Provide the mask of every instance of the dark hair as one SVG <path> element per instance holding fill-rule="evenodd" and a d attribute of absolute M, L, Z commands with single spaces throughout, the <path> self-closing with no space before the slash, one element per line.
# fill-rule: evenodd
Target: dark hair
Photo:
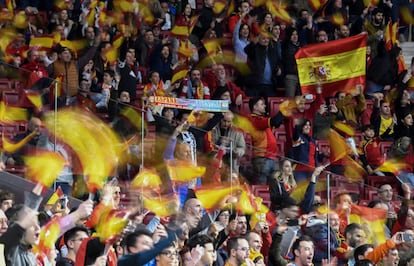
<path fill-rule="evenodd" d="M 130 233 L 125 236 L 125 247 L 126 247 L 128 252 L 131 253 L 129 249 L 131 247 L 135 246 L 137 239 L 141 236 L 145 235 L 151 238 L 152 238 L 152 235 L 150 231 L 146 229 L 141 229 L 137 230 L 133 231 L 135 232 Z"/>
<path fill-rule="evenodd" d="M 10 224 L 13 222 L 17 221 L 19 219 L 19 215 L 20 211 L 24 208 L 24 204 L 15 204 L 5 212 L 6 215 L 8 219 Z"/>
<path fill-rule="evenodd" d="M 381 203 L 381 201 L 379 200 L 372 200 L 368 203 L 367 207 L 372 208 L 376 207 L 374 206 L 377 205 L 379 203 Z"/>
<path fill-rule="evenodd" d="M 359 246 L 354 250 L 354 257 L 355 261 L 356 261 L 360 260 L 358 258 L 360 255 L 365 257 L 364 255 L 366 251 L 370 248 L 373 248 L 373 245 L 369 244 L 363 244 Z"/>
<path fill-rule="evenodd" d="M 193 236 L 187 241 L 187 246 L 191 249 L 197 247 L 195 246 L 199 245 L 203 247 L 207 244 L 210 243 L 214 244 L 214 240 L 209 236 L 204 234 L 197 234 Z"/>
<path fill-rule="evenodd" d="M 296 239 L 296 240 L 293 244 L 291 250 L 294 257 L 296 257 L 294 250 L 295 252 L 295 250 L 299 250 L 300 248 L 300 242 L 306 241 L 307 242 L 312 242 L 313 244 L 313 241 L 311 237 L 307 235 L 302 235 L 300 238 Z"/>
<path fill-rule="evenodd" d="M 371 124 L 366 124 L 368 125 L 364 125 L 361 130 L 363 131 L 361 132 L 364 132 L 369 129 L 375 130 L 373 129 L 375 129 L 373 125 Z"/>
<path fill-rule="evenodd" d="M 375 265 L 371 260 L 365 259 L 361 259 L 363 260 L 357 260 L 354 265 L 355 266 L 373 266 Z"/>
<path fill-rule="evenodd" d="M 73 228 L 64 233 L 64 235 L 63 236 L 65 245 L 68 246 L 68 241 L 73 240 L 75 240 L 72 238 L 76 237 L 77 233 L 80 232 L 85 232 L 89 237 L 89 232 L 87 228 L 83 226 L 77 226 Z"/>
<path fill-rule="evenodd" d="M 352 234 L 357 230 L 362 230 L 362 228 L 360 224 L 356 223 L 352 223 L 347 225 L 344 232 L 345 236 L 345 238 L 348 233 Z"/>
<path fill-rule="evenodd" d="M 245 239 L 245 237 L 241 236 L 236 236 L 234 237 L 230 237 L 232 238 L 228 239 L 227 243 L 227 247 L 228 255 L 230 258 L 231 250 L 233 249 L 237 249 L 238 247 L 238 243 L 239 239 Z"/>
<path fill-rule="evenodd" d="M 250 99 L 249 102 L 249 107 L 251 112 L 253 112 L 254 105 L 260 100 L 264 100 L 263 99 L 262 97 L 254 97 Z"/>
<path fill-rule="evenodd" d="M 293 198 L 289 196 L 290 197 L 286 197 L 280 204 L 280 209 L 288 208 L 293 206 L 297 206 L 298 204 L 298 202 Z"/>
<path fill-rule="evenodd" d="M 110 69 L 106 69 L 105 71 L 104 69 L 104 73 L 110 74 L 109 75 L 113 78 L 115 76 L 115 72 L 114 71 Z"/>
<path fill-rule="evenodd" d="M 14 198 L 15 198 L 13 193 L 9 191 L 5 190 L 0 190 L 0 205 L 3 201 L 8 200 L 13 200 L 14 202 Z"/>

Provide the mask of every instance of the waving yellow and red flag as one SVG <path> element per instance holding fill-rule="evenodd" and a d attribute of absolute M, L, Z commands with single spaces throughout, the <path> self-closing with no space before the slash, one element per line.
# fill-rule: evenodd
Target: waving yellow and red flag
<path fill-rule="evenodd" d="M 38 245 L 34 247 L 34 253 L 39 255 L 44 254 L 49 254 L 52 249 L 54 249 L 54 246 L 59 237 L 61 233 L 61 226 L 59 220 L 60 222 L 61 217 L 56 216 L 50 220 L 47 224 L 42 227 L 40 232 L 39 239 L 39 243 Z"/>
<path fill-rule="evenodd" d="M 96 234 L 100 239 L 101 243 L 111 243 L 122 231 L 128 223 L 129 212 L 122 210 L 109 209 L 104 212 L 95 228 L 96 230 Z"/>
<path fill-rule="evenodd" d="M 330 163 L 333 163 L 339 160 L 340 160 L 346 156 L 350 153 L 350 148 L 345 140 L 339 133 L 332 129 L 331 128 L 328 135 L 328 139 L 330 146 Z"/>
<path fill-rule="evenodd" d="M 142 169 L 135 177 L 130 184 L 131 188 L 149 188 L 147 187 L 157 188 L 162 184 L 161 179 L 155 170 L 147 169 Z"/>
<path fill-rule="evenodd" d="M 0 122 L 7 123 L 9 123 L 15 121 L 26 121 L 27 119 L 27 113 L 26 109 L 18 107 L 8 106 L 3 102 L 0 102 Z"/>
<path fill-rule="evenodd" d="M 348 38 L 322 43 L 308 45 L 299 49 L 295 56 L 297 64 L 300 83 L 303 94 L 316 94 L 316 88 L 321 82 L 323 87 L 323 93 L 325 97 L 334 96 L 338 90 L 350 92 L 360 85 L 365 84 L 366 58 L 366 50 L 367 34 L 360 34 Z"/>
<path fill-rule="evenodd" d="M 27 144 L 27 143 L 38 133 L 34 131 L 18 142 L 14 143 L 15 142 L 10 141 L 6 138 L 4 134 L 2 136 L 2 150 L 7 152 L 9 153 L 13 153 L 17 151 Z"/>
<path fill-rule="evenodd" d="M 152 197 L 148 197 L 144 195 L 143 197 L 144 203 L 144 208 L 153 212 L 158 216 L 161 217 L 165 217 L 170 216 L 177 213 L 178 211 L 179 202 L 177 201 L 177 197 L 174 195 L 169 195 L 163 196 L 156 198 Z"/>
<path fill-rule="evenodd" d="M 26 177 L 31 180 L 41 184 L 45 187 L 50 187 L 56 179 L 67 163 L 66 159 L 62 157 L 59 153 L 51 151 L 42 150 L 36 152 L 36 154 L 28 156 L 23 157 L 25 163 L 27 167 Z"/>
<path fill-rule="evenodd" d="M 64 195 L 64 194 L 60 186 L 55 190 L 57 191 L 54 191 L 50 198 L 48 200 L 46 204 L 49 205 L 53 205 L 57 203 L 57 201 L 61 199 Z"/>
<path fill-rule="evenodd" d="M 87 184 L 89 192 L 93 193 L 102 188 L 108 176 L 112 174 L 115 166 L 118 162 L 122 146 L 115 132 L 105 123 L 90 113 L 86 113 L 78 109 L 68 109 L 57 112 L 57 119 L 53 113 L 46 114 L 45 125 L 51 132 L 56 132 L 57 136 L 74 151 L 82 165 L 82 174 L 87 175 Z"/>
<path fill-rule="evenodd" d="M 206 168 L 202 166 L 196 166 L 191 162 L 176 160 L 170 160 L 166 162 L 168 173 L 171 180 L 177 182 L 187 182 L 193 180 L 194 178 L 201 177 L 205 174 L 206 170 Z"/>
<path fill-rule="evenodd" d="M 388 51 L 392 49 L 393 45 L 397 42 L 398 28 L 398 22 L 396 22 L 392 23 L 391 20 L 390 20 L 384 30 L 384 39 L 386 48 Z"/>
<path fill-rule="evenodd" d="M 203 186 L 195 190 L 196 197 L 201 203 L 204 208 L 208 210 L 212 210 L 218 207 L 223 207 L 220 205 L 225 205 L 225 201 L 231 196 L 239 195 L 242 189 L 241 186 L 234 186 L 222 185 L 218 186 L 217 184 L 213 186 Z"/>
<path fill-rule="evenodd" d="M 385 225 L 387 218 L 387 211 L 383 209 L 379 208 L 371 208 L 355 205 L 353 204 L 351 207 L 351 213 L 349 217 L 349 223 L 357 223 L 370 230 L 370 234 L 366 237 L 371 244 L 375 244 L 372 242 L 374 238 L 376 240 L 376 244 L 380 244 L 386 241 L 385 229 L 386 225 Z"/>

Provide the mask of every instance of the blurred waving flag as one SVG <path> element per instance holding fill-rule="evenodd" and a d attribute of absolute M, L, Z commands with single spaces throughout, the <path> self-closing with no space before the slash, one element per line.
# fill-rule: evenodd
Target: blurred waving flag
<path fill-rule="evenodd" d="M 60 222 L 61 217 L 56 216 L 50 220 L 47 224 L 42 227 L 40 232 L 39 239 L 39 243 L 38 245 L 34 247 L 34 253 L 37 254 L 49 254 L 53 248 L 61 233 L 61 226 L 59 220 Z"/>
<path fill-rule="evenodd" d="M 25 163 L 27 167 L 26 177 L 31 180 L 41 184 L 45 187 L 50 187 L 63 169 L 67 163 L 66 159 L 62 157 L 59 153 L 51 151 L 41 150 L 43 151 L 36 151 L 36 154 L 31 155 L 23 157 Z"/>
<path fill-rule="evenodd" d="M 316 94 L 315 90 L 319 82 L 323 84 L 323 93 L 325 97 L 332 96 L 339 90 L 349 92 L 355 89 L 357 85 L 365 84 L 366 58 L 366 50 L 367 34 L 361 34 L 347 38 L 323 43 L 308 45 L 299 49 L 295 56 L 297 64 L 301 88 L 303 94 Z"/>
<path fill-rule="evenodd" d="M 201 177 L 205 174 L 206 168 L 201 166 L 196 166 L 190 162 L 177 160 L 171 160 L 166 162 L 168 173 L 171 180 L 178 182 L 187 182 L 193 180 L 194 178 Z"/>
<path fill-rule="evenodd" d="M 151 187 L 156 188 L 160 186 L 162 184 L 161 179 L 155 170 L 147 169 L 141 169 L 140 171 L 135 177 L 130 184 L 131 188 L 146 188 Z"/>
<path fill-rule="evenodd" d="M 386 242 L 385 229 L 386 225 L 385 225 L 387 218 L 387 211 L 383 209 L 377 208 L 370 208 L 356 205 L 352 205 L 351 209 L 351 213 L 349 217 L 349 223 L 357 223 L 361 225 L 365 226 L 370 229 L 370 235 L 366 238 L 369 240 L 376 239 L 376 244 L 380 244 Z"/>
<path fill-rule="evenodd" d="M 34 131 L 21 140 L 19 142 L 15 143 L 7 139 L 3 133 L 2 138 L 2 147 L 3 151 L 5 151 L 9 153 L 13 153 L 20 149 L 30 141 L 30 140 L 38 133 Z"/>
<path fill-rule="evenodd" d="M 217 185 L 212 186 L 203 186 L 195 190 L 196 197 L 200 201 L 202 206 L 207 210 L 211 210 L 223 204 L 230 196 L 240 194 L 242 188 L 239 186 Z"/>
<path fill-rule="evenodd" d="M 51 196 L 48 200 L 46 204 L 49 205 L 53 205 L 64 196 L 64 194 L 60 186 L 59 186 L 56 190 Z"/>
<path fill-rule="evenodd" d="M 147 196 L 143 195 L 144 204 L 144 208 L 154 213 L 158 216 L 161 217 L 165 217 L 170 216 L 177 213 L 179 204 L 178 205 L 177 199 L 175 195 L 168 195 L 159 197 Z"/>
<path fill-rule="evenodd" d="M 119 160 L 122 145 L 121 144 L 115 132 L 105 123 L 90 113 L 86 113 L 78 109 L 68 109 L 57 112 L 57 119 L 53 113 L 46 114 L 45 125 L 51 132 L 55 132 L 60 139 L 74 151 L 82 165 L 82 173 L 77 173 L 86 175 L 87 179 L 87 184 L 89 192 L 93 193 L 102 188 L 108 176 L 112 174 L 115 166 Z"/>

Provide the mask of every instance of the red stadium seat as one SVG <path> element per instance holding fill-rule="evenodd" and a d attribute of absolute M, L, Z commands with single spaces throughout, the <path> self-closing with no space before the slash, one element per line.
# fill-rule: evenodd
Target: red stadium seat
<path fill-rule="evenodd" d="M 244 97 L 242 104 L 239 109 L 238 112 L 239 113 L 243 115 L 247 115 L 251 113 L 250 110 L 249 105 L 250 97 L 246 97 L 245 99 Z"/>
<path fill-rule="evenodd" d="M 287 100 L 289 98 L 283 97 L 269 97 L 268 100 L 268 108 L 270 115 L 270 116 L 274 116 L 278 113 L 279 109 L 279 105 L 283 102 Z"/>
<path fill-rule="evenodd" d="M 3 96 L 2 94 L 3 102 L 8 106 L 18 106 L 20 101 L 19 93 L 18 92 L 10 91 L 3 91 Z"/>
<path fill-rule="evenodd" d="M 382 153 L 383 155 L 388 153 L 389 150 L 393 143 L 394 142 L 388 142 L 383 141 L 381 142 L 380 142 L 379 146 L 381 151 L 381 155 Z"/>

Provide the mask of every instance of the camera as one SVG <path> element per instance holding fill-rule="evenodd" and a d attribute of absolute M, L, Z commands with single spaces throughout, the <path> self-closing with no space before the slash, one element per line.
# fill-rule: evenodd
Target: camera
<path fill-rule="evenodd" d="M 406 242 L 413 242 L 413 235 L 408 233 L 402 233 L 401 236 L 403 241 Z"/>

